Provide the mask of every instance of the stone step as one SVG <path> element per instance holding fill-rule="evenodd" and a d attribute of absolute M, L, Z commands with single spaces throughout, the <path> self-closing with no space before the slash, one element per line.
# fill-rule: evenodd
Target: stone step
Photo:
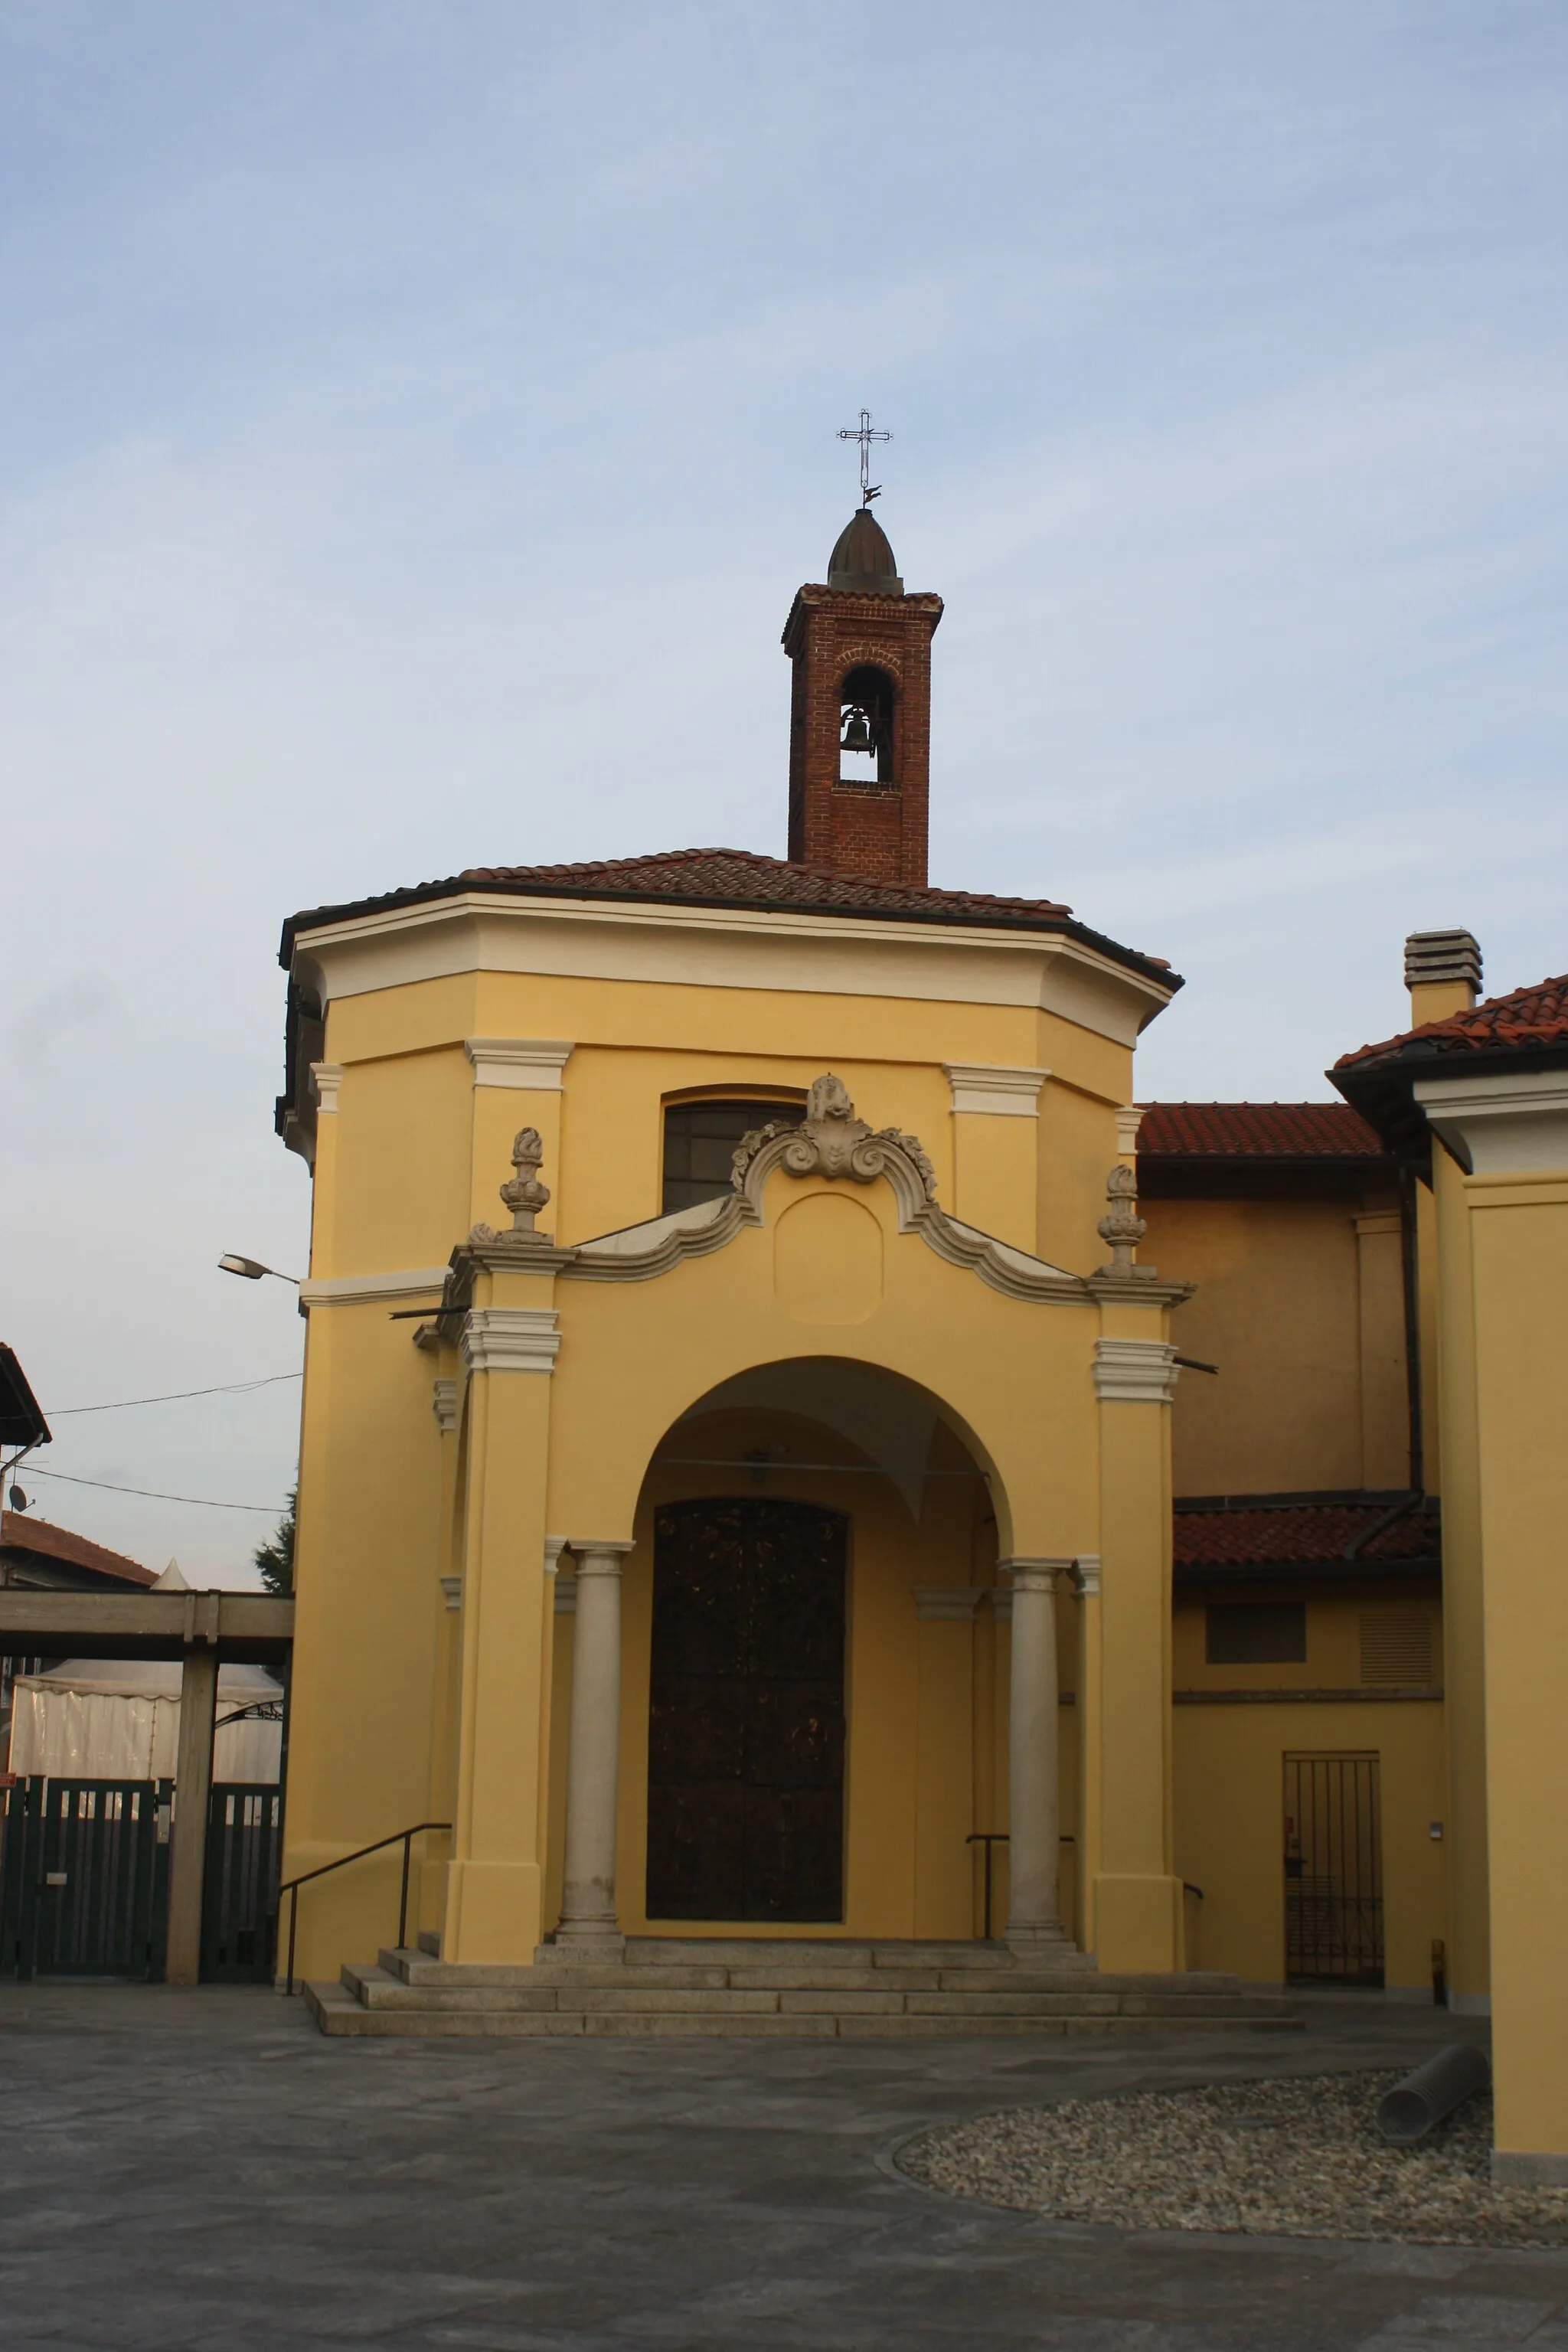
<path fill-rule="evenodd" d="M 591 1987 L 538 1982 L 524 1985 L 497 1980 L 452 1983 L 413 1983 L 384 1968 L 347 1964 L 340 1974 L 342 1989 L 367 2009 L 441 2013 L 724 2016 L 805 2015 L 933 2017 L 966 2021 L 1007 2017 L 1029 2020 L 1178 2019 L 1268 2023 L 1289 2014 L 1282 1996 L 1192 1992 L 1168 1983 L 1158 1992 L 1123 1992 L 1092 1986 L 1041 1992 L 994 1987 L 960 1992 L 835 1986 L 786 1989 L 679 1988 L 626 1981 Z"/>
<path fill-rule="evenodd" d="M 637 1937 L 626 1939 L 626 1965 L 637 1968 L 694 1964 L 723 1966 L 758 1968 L 779 1966 L 862 1969 L 874 1967 L 942 1968 L 965 1964 L 1011 1969 L 1016 1961 L 1006 1946 L 958 1939 L 866 1939 L 699 1937 Z M 1093 1966 L 1074 1946 L 1063 1945 L 1063 1966 Z M 556 1947 L 542 1945 L 538 1958 L 545 1965 L 572 1965 L 568 1958 L 556 1959 Z"/>
<path fill-rule="evenodd" d="M 962 2039 L 973 2036 L 1064 2037 L 1068 2034 L 1134 2035 L 1171 2026 L 1169 2017 L 994 2015 L 961 2018 L 863 2011 L 742 2013 L 609 2010 L 602 2011 L 433 2008 L 426 2003 L 405 2007 L 366 2006 L 343 1985 L 308 1981 L 303 1988 L 307 2006 L 323 2032 L 335 2037 L 502 2038 L 611 2036 L 625 2038 L 862 2038 Z M 1300 2028 L 1301 2019 L 1282 2015 L 1267 2019 L 1208 2017 L 1192 2021 L 1205 2030 L 1229 2033 Z"/>

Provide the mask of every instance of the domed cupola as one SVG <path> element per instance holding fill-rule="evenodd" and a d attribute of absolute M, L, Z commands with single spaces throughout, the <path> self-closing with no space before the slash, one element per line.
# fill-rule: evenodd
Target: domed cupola
<path fill-rule="evenodd" d="M 889 541 L 871 509 L 867 506 L 858 510 L 838 538 L 830 558 L 826 584 L 833 590 L 865 595 L 901 598 L 905 591 Z"/>

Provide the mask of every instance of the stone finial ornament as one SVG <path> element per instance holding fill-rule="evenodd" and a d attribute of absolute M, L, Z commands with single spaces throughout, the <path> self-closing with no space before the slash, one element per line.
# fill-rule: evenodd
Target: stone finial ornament
<path fill-rule="evenodd" d="M 1136 1213 L 1137 1177 L 1133 1168 L 1120 1163 L 1109 1171 L 1106 1187 L 1110 1212 L 1098 1223 L 1097 1232 L 1111 1247 L 1111 1262 L 1100 1271 L 1113 1277 L 1131 1279 L 1145 1270 L 1135 1267 L 1132 1253 L 1146 1233 L 1146 1223 Z"/>
<path fill-rule="evenodd" d="M 551 1247 L 551 1237 L 536 1232 L 535 1219 L 552 1196 L 537 1173 L 544 1153 L 538 1129 L 529 1126 L 517 1132 L 511 1149 L 512 1176 L 499 1188 L 500 1200 L 511 1213 L 510 1231 L 500 1234 L 486 1223 L 476 1223 L 468 1236 L 469 1244 L 490 1248 L 500 1246 L 527 1255 L 541 1247 Z"/>
<path fill-rule="evenodd" d="M 805 1118 L 798 1126 L 777 1121 L 747 1135 L 733 1156 L 731 1183 L 736 1193 L 744 1192 L 748 1171 L 761 1151 L 777 1138 L 787 1138 L 778 1163 L 796 1177 L 816 1174 L 868 1183 L 888 1173 L 889 1154 L 898 1153 L 913 1170 L 924 1199 L 935 1197 L 935 1171 L 917 1139 L 891 1128 L 875 1132 L 857 1114 L 844 1082 L 834 1074 L 823 1074 L 810 1087 Z"/>
<path fill-rule="evenodd" d="M 533 1234 L 536 1215 L 550 1202 L 551 1192 L 537 1179 L 543 1154 L 541 1134 L 533 1127 L 526 1127 L 515 1136 L 510 1155 L 515 1174 L 500 1187 L 500 1196 L 504 1205 L 512 1212 L 512 1231 Z"/>

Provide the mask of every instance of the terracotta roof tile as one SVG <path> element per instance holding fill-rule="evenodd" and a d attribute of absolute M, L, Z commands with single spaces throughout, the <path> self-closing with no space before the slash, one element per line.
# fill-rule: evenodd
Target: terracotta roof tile
<path fill-rule="evenodd" d="M 448 878 L 297 914 L 285 925 L 280 960 L 288 965 L 295 934 L 326 923 L 479 889 L 529 895 L 724 906 L 762 910 L 780 908 L 881 919 L 902 919 L 1068 933 L 1124 962 L 1145 969 L 1173 990 L 1183 984 L 1164 959 L 1127 949 L 1074 920 L 1070 908 L 1059 902 L 886 883 L 733 849 L 696 847 L 631 858 L 555 865 L 474 867 Z"/>
<path fill-rule="evenodd" d="M 157 1581 L 157 1572 L 80 1536 L 30 1516 L 5 1510 L 0 1513 L 0 1549 L 23 1550 L 149 1587 Z"/>
<path fill-rule="evenodd" d="M 1365 1045 L 1342 1056 L 1333 1066 L 1335 1073 L 1380 1060 L 1513 1049 L 1540 1049 L 1568 1046 L 1568 974 L 1480 1002 L 1472 1010 L 1427 1024 L 1377 1044 Z"/>
<path fill-rule="evenodd" d="M 1305 1572 L 1332 1565 L 1343 1566 L 1346 1549 L 1387 1517 L 1388 1503 L 1375 1499 L 1351 1502 L 1235 1505 L 1196 1509 L 1178 1508 L 1174 1515 L 1174 1565 L 1187 1573 L 1206 1568 L 1299 1567 Z M 1411 1504 L 1395 1520 L 1365 1541 L 1356 1558 L 1369 1568 L 1381 1561 L 1440 1559 L 1438 1506 L 1429 1498 Z"/>
<path fill-rule="evenodd" d="M 1137 1150 L 1140 1160 L 1198 1158 L 1278 1159 L 1362 1159 L 1383 1156 L 1377 1133 L 1348 1105 L 1332 1103 L 1156 1103 L 1146 1107 L 1138 1132 Z"/>

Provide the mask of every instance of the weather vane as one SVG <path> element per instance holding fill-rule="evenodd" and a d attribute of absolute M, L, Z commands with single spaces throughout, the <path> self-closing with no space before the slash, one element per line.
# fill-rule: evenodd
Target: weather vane
<path fill-rule="evenodd" d="M 837 438 L 847 441 L 857 441 L 859 445 L 860 484 L 863 508 L 868 507 L 871 501 L 879 495 L 880 487 L 869 484 L 869 463 L 870 445 L 874 442 L 889 442 L 893 437 L 889 431 L 874 430 L 871 425 L 869 410 L 861 408 L 858 428 L 840 428 Z"/>

